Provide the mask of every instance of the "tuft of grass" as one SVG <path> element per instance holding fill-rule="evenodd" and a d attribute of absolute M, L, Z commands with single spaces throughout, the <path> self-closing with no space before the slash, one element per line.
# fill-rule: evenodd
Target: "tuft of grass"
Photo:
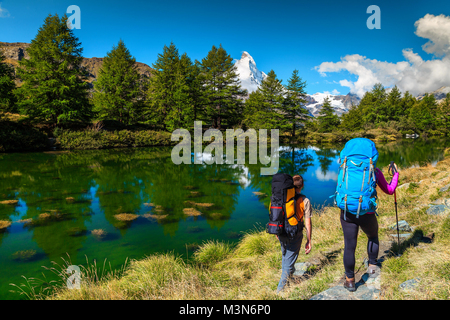
<path fill-rule="evenodd" d="M 194 208 L 184 208 L 183 211 L 184 214 L 190 216 L 198 216 L 202 214 L 201 212 Z"/>
<path fill-rule="evenodd" d="M 105 238 L 107 234 L 107 230 L 106 232 L 104 229 L 95 229 L 91 231 L 91 233 L 96 239 L 101 240 Z"/>
<path fill-rule="evenodd" d="M 11 225 L 11 221 L 4 220 L 0 220 L 0 231 L 4 231 L 5 230 Z"/>
<path fill-rule="evenodd" d="M 243 238 L 239 243 L 236 250 L 235 255 L 242 257 L 246 256 L 263 255 L 272 250 L 278 245 L 273 240 L 274 236 L 269 234 L 265 232 L 255 230 L 245 234 Z"/>
<path fill-rule="evenodd" d="M 194 261 L 198 262 L 199 264 L 209 266 L 217 263 L 224 260 L 232 252 L 232 248 L 230 244 L 217 241 L 210 240 L 201 245 L 198 250 L 194 254 Z"/>
<path fill-rule="evenodd" d="M 2 200 L 4 201 L 0 201 L 0 204 L 9 205 L 14 205 L 18 204 L 19 200 Z"/>
<path fill-rule="evenodd" d="M 114 215 L 115 218 L 120 221 L 124 221 L 127 222 L 132 221 L 138 218 L 138 215 L 129 213 L 122 213 Z"/>
<path fill-rule="evenodd" d="M 176 256 L 172 253 L 151 256 L 139 261 L 132 261 L 130 266 L 125 275 L 118 283 L 117 289 L 129 299 L 193 299 L 197 300 L 212 299 L 217 299 L 221 294 L 222 289 L 220 285 L 210 274 L 207 270 L 196 268 L 188 264 L 180 257 Z"/>
<path fill-rule="evenodd" d="M 143 214 L 143 218 L 144 217 L 150 220 L 152 219 L 159 220 L 157 221 L 162 220 L 168 217 L 168 215 L 161 215 L 157 214 L 153 215 L 154 214 L 145 213 L 147 214 Z"/>
<path fill-rule="evenodd" d="M 41 213 L 43 214 L 39 214 L 39 219 L 44 220 L 49 219 L 51 218 L 51 214 L 47 213 Z"/>
<path fill-rule="evenodd" d="M 122 267 L 114 270 L 105 258 L 101 266 L 97 264 L 96 260 L 90 262 L 86 255 L 86 266 L 80 265 L 80 289 L 68 289 L 67 282 L 71 280 L 72 273 L 67 272 L 68 268 L 73 265 L 69 256 L 67 253 L 67 258 L 61 257 L 62 263 L 58 263 L 54 261 L 51 262 L 53 266 L 49 268 L 44 266 L 43 268 L 51 273 L 49 277 L 43 272 L 43 279 L 22 277 L 25 279 L 25 283 L 18 284 L 9 284 L 17 289 L 12 291 L 31 300 L 51 300 L 53 299 L 62 300 L 102 299 L 106 300 L 115 298 L 115 291 L 101 292 L 97 289 L 105 284 L 109 288 L 112 283 L 123 276 L 124 272 L 127 267 L 128 259 L 126 259 Z"/>

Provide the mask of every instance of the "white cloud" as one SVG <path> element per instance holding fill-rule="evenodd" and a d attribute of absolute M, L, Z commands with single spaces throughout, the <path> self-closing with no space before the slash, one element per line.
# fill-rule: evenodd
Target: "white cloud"
<path fill-rule="evenodd" d="M 421 48 L 426 52 L 432 54 L 438 58 L 425 61 L 416 53 L 409 49 L 401 50 L 406 60 L 394 63 L 372 59 L 356 54 L 344 56 L 339 62 L 324 62 L 315 68 L 321 75 L 325 76 L 327 72 L 333 72 L 348 71 L 349 73 L 357 76 L 357 81 L 351 81 L 344 79 L 339 81 L 340 85 L 349 88 L 351 92 L 356 94 L 361 97 L 377 83 L 381 83 L 388 87 L 397 85 L 402 92 L 409 91 L 411 94 L 416 95 L 426 92 L 434 91 L 442 86 L 450 86 L 450 17 L 442 15 L 438 16 L 428 14 L 415 23 L 416 30 L 415 34 L 430 40 Z"/>
<path fill-rule="evenodd" d="M 338 95 L 341 93 L 336 89 L 335 89 L 330 93 L 334 95 Z"/>
<path fill-rule="evenodd" d="M 339 95 L 340 93 L 337 89 L 333 89 L 331 92 L 327 91 L 324 91 L 323 94 L 326 95 Z"/>
<path fill-rule="evenodd" d="M 334 171 L 327 171 L 326 175 L 325 173 L 324 175 L 320 168 L 317 168 L 315 172 L 315 174 L 318 180 L 321 181 L 328 181 L 332 180 L 333 181 L 337 181 L 338 177 L 338 173 Z"/>
<path fill-rule="evenodd" d="M 428 14 L 422 18 L 418 20 L 415 24 L 416 30 L 415 34 L 420 37 L 431 40 L 421 47 L 425 52 L 433 54 L 436 56 L 441 57 L 446 56 L 450 54 L 450 17 L 446 16 L 442 14 L 438 16 Z"/>
<path fill-rule="evenodd" d="M 10 17 L 10 14 L 8 10 L 4 8 L 2 8 L 2 4 L 0 1 L 0 18 L 5 18 Z"/>

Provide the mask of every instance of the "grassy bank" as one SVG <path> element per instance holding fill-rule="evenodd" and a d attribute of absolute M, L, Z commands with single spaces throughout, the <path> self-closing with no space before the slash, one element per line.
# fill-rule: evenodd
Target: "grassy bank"
<path fill-rule="evenodd" d="M 167 132 L 148 130 L 116 130 L 114 131 L 98 130 L 94 128 L 89 128 L 80 131 L 64 130 L 57 130 L 56 134 L 57 142 L 59 148 L 67 150 L 72 150 L 76 149 L 80 150 L 117 148 L 130 147 L 161 146 L 174 145 L 171 141 L 171 134 Z"/>
<path fill-rule="evenodd" d="M 29 125 L 22 124 L 12 121 L 2 121 L 0 124 L 0 152 L 7 152 L 28 151 L 41 150 L 49 147 L 47 134 Z"/>
<path fill-rule="evenodd" d="M 0 127 L 0 152 L 30 151 L 50 149 L 52 147 L 65 150 L 79 150 L 137 147 L 156 146 L 168 146 L 177 144 L 179 142 L 171 142 L 171 132 L 162 131 L 145 125 L 126 126 L 116 121 L 103 121 L 92 124 L 75 123 L 65 128 L 56 128 L 43 124 L 26 124 L 26 118 L 17 114 L 6 114 L 5 120 Z M 290 137 L 290 133 L 286 133 L 280 136 L 280 143 L 307 144 L 338 143 L 343 143 L 357 137 L 363 137 L 371 139 L 377 142 L 383 142 L 394 141 L 402 138 L 402 134 L 393 128 L 379 128 L 353 132 L 338 130 L 328 133 L 321 133 L 308 130 L 300 131 L 294 140 Z M 224 144 L 226 135 L 223 130 Z M 204 140 L 202 144 L 209 144 Z"/>
<path fill-rule="evenodd" d="M 0 114 L 0 152 L 35 151 L 44 150 L 48 150 L 54 147 L 58 149 L 71 150 L 105 149 L 114 148 L 157 146 L 164 146 L 173 145 L 176 143 L 171 141 L 171 133 L 155 129 L 145 125 L 126 126 L 116 121 L 107 121 L 97 122 L 93 124 L 87 123 L 72 123 L 64 128 L 56 127 L 46 124 L 32 124 L 27 122 L 27 117 L 16 114 L 7 113 L 5 114 Z"/>
<path fill-rule="evenodd" d="M 376 128 L 378 129 L 373 129 L 356 131 L 352 132 L 343 130 L 336 130 L 332 132 L 328 133 L 323 133 L 306 130 L 303 134 L 296 139 L 297 142 L 302 143 L 308 143 L 312 144 L 323 143 L 344 143 L 352 139 L 361 137 L 370 139 L 376 142 L 385 142 L 394 141 L 398 140 L 402 138 L 402 134 L 396 130 L 391 128 Z"/>
<path fill-rule="evenodd" d="M 330 207 L 314 208 L 313 225 L 313 250 L 309 255 L 305 255 L 302 247 L 298 262 L 309 262 L 310 266 L 306 275 L 295 279 L 281 296 L 276 294 L 276 287 L 280 276 L 281 254 L 278 241 L 263 230 L 255 230 L 246 234 L 236 245 L 214 241 L 204 242 L 188 261 L 171 253 L 154 254 L 141 260 L 133 260 L 117 273 L 93 272 L 93 265 L 83 270 L 83 279 L 80 290 L 68 290 L 65 285 L 65 273 L 59 286 L 55 286 L 53 294 L 49 296 L 31 295 L 31 298 L 43 299 L 308 299 L 333 285 L 341 284 L 343 280 L 343 236 L 340 226 L 338 209 Z M 450 191 L 438 191 L 450 183 L 450 159 L 447 153 L 447 158 L 436 165 L 400 170 L 400 185 L 411 183 L 397 190 L 399 220 L 406 220 L 414 229 L 411 236 L 397 249 L 395 232 L 389 228 L 395 221 L 394 197 L 379 192 L 379 215 L 380 255 L 386 256 L 382 266 L 382 299 L 450 299 L 450 215 L 430 215 L 425 212 L 431 202 L 450 197 Z M 366 236 L 361 232 L 359 236 L 356 257 L 357 282 L 365 269 L 363 262 L 366 255 Z M 400 290 L 399 285 L 405 281 L 420 277 L 420 286 L 411 291 Z M 424 241 L 426 235 L 430 235 L 432 241 Z M 401 258 L 394 255 L 398 250 L 402 253 Z M 387 167 L 383 170 L 387 177 Z M 106 274 L 99 278 L 100 273 Z"/>

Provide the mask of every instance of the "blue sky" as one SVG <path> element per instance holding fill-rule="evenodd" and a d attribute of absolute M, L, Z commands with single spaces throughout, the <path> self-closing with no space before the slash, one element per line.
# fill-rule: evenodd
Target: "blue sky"
<path fill-rule="evenodd" d="M 425 85 L 408 81 L 410 75 L 423 71 L 414 69 L 413 62 L 405 57 L 405 48 L 425 61 L 440 60 L 447 67 L 447 51 L 432 50 L 424 51 L 422 47 L 429 39 L 416 35 L 416 22 L 429 14 L 430 19 L 421 19 L 425 35 L 437 39 L 443 39 L 436 32 L 425 27 L 446 28 L 446 19 L 450 20 L 450 1 L 391 1 L 340 1 L 236 0 L 220 1 L 212 0 L 120 1 L 112 0 L 107 2 L 79 0 L 62 1 L 50 0 L 0 0 L 0 42 L 31 42 L 48 14 L 64 14 L 70 5 L 78 5 L 81 10 L 81 29 L 74 31 L 84 46 L 84 57 L 103 57 L 122 38 L 138 61 L 151 65 L 162 51 L 163 46 L 173 41 L 181 53 L 185 52 L 194 60 L 204 58 L 213 45 L 222 45 L 233 58 L 240 58 L 242 51 L 247 51 L 253 56 L 259 69 L 268 73 L 272 68 L 285 83 L 294 69 L 298 69 L 302 78 L 308 82 L 307 90 L 309 94 L 334 90 L 346 95 L 350 91 L 357 93 L 370 87 L 374 81 L 379 80 L 388 87 L 399 82 L 404 90 L 419 90 L 441 84 L 442 79 Z M 371 14 L 366 13 L 367 8 L 374 4 L 380 7 L 381 13 L 381 29 L 367 29 L 366 22 Z M 444 24 L 434 24 L 432 17 L 441 16 Z M 388 68 L 401 73 L 385 75 Z M 351 68 L 356 62 L 357 68 Z"/>

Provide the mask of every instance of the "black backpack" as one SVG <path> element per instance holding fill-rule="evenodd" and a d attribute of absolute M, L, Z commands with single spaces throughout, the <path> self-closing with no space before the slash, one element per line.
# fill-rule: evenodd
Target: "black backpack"
<path fill-rule="evenodd" d="M 299 223 L 296 212 L 297 209 L 295 193 L 295 188 L 292 176 L 282 173 L 277 173 L 272 178 L 272 189 L 271 202 L 269 212 L 269 221 L 266 226 L 267 233 L 285 237 L 292 239 L 296 236 L 299 231 Z"/>

